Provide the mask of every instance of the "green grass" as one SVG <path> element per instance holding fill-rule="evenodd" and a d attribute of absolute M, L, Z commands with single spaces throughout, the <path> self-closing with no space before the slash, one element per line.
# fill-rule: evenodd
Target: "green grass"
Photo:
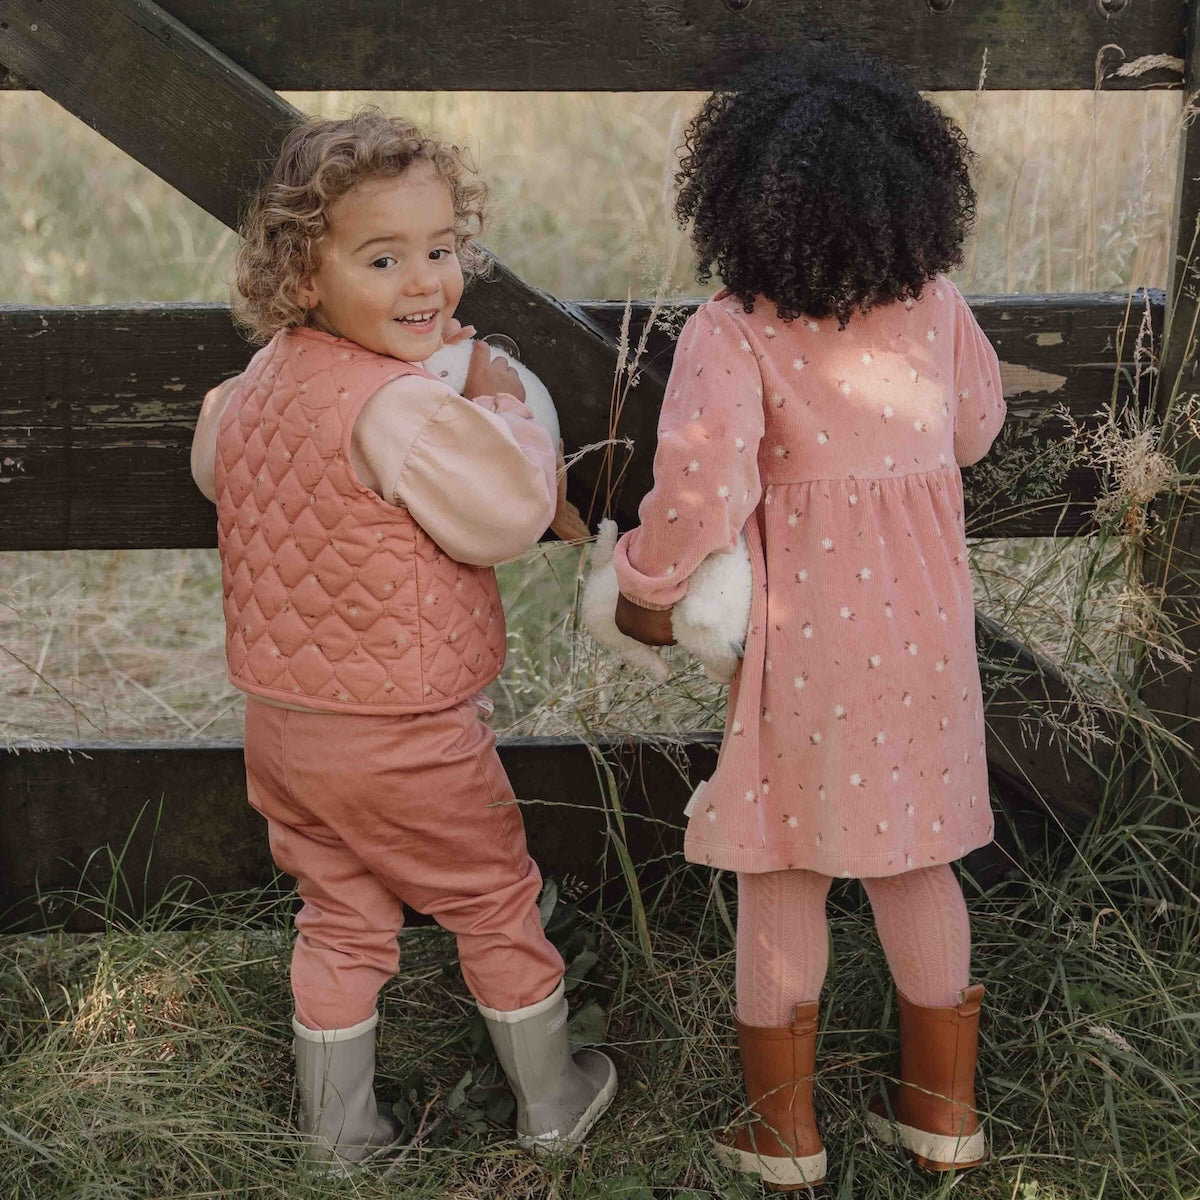
<path fill-rule="evenodd" d="M 718 1166 L 707 1133 L 737 1116 L 739 1090 L 732 1024 L 731 878 L 681 867 L 648 905 L 649 955 L 626 916 L 596 910 L 593 900 L 559 901 L 548 928 L 568 959 L 572 1008 L 616 1055 L 623 1085 L 613 1108 L 575 1163 L 542 1165 L 525 1160 L 508 1138 L 511 1107 L 454 961 L 452 939 L 431 928 L 403 933 L 401 975 L 385 990 L 379 1049 L 379 1095 L 398 1101 L 411 1145 L 396 1165 L 367 1168 L 346 1183 L 305 1176 L 291 1120 L 287 904 L 272 897 L 231 897 L 208 915 L 166 903 L 141 922 L 117 921 L 103 935 L 0 938 L 0 1195 L 17 1198 L 318 1196 L 493 1197 L 752 1197 L 758 1191 Z M 994 1153 L 986 1167 L 955 1179 L 932 1179 L 871 1142 L 863 1127 L 862 1103 L 892 1068 L 894 1013 L 886 967 L 856 885 L 839 885 L 834 894 L 831 972 L 823 999 L 818 1106 L 837 1198 L 963 1196 L 983 1200 L 1193 1200 L 1200 1195 L 1200 1034 L 1195 957 L 1200 944 L 1200 912 L 1162 872 L 1182 865 L 1171 831 L 1157 827 L 1146 798 L 1138 825 L 1093 833 L 1062 874 L 1032 863 L 1023 887 L 970 895 L 977 977 L 988 984 L 979 1078 Z M 1147 853 L 1130 856 L 1129 837 L 1137 836 Z"/>

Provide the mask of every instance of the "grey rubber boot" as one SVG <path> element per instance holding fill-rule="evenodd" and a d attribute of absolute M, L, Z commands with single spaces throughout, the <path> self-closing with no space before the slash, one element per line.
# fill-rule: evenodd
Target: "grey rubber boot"
<path fill-rule="evenodd" d="M 336 1170 L 346 1163 L 358 1162 L 395 1141 L 400 1130 L 388 1106 L 379 1107 L 374 1094 L 375 1036 L 378 1014 L 350 1028 L 318 1031 L 309 1029 L 293 1017 L 294 1047 L 299 1104 L 299 1129 L 309 1142 L 310 1159 Z"/>
<path fill-rule="evenodd" d="M 617 1083 L 616 1069 L 607 1055 L 592 1049 L 569 1050 L 567 1023 L 568 1008 L 562 983 L 544 1000 L 521 1009 L 505 1012 L 479 1006 L 501 1065 L 517 1100 L 517 1136 L 520 1146 L 534 1154 L 547 1154 L 571 1150 L 581 1143 L 597 1119 L 605 1112 L 615 1094 Z"/>

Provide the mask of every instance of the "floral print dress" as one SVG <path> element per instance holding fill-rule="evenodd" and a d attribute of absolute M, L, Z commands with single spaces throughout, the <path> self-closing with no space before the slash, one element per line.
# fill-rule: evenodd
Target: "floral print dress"
<path fill-rule="evenodd" d="M 954 860 L 993 838 L 960 469 L 985 455 L 1006 416 L 997 358 L 956 287 L 937 276 L 919 298 L 856 314 L 844 330 L 835 319 L 782 321 L 765 300 L 749 312 L 723 292 L 697 310 L 681 334 L 660 419 L 653 488 L 640 505 L 639 526 L 619 541 L 615 562 L 622 593 L 645 608 L 668 608 L 685 593 L 690 574 L 711 551 L 731 548 L 745 526 L 756 585 L 745 657 L 730 694 L 725 737 L 715 773 L 692 803 L 684 850 L 689 860 L 746 873 L 801 868 L 832 876 L 879 877 Z"/>

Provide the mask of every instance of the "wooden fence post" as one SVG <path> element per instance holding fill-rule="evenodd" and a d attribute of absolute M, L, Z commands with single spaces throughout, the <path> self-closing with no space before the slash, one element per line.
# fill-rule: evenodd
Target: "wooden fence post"
<path fill-rule="evenodd" d="M 1198 319 L 1200 315 L 1200 122 L 1196 122 L 1200 83 L 1200 1 L 1189 0 L 1187 16 L 1183 119 L 1180 138 L 1172 237 L 1173 241 L 1156 409 L 1163 428 L 1162 446 L 1185 477 L 1194 474 L 1200 462 L 1200 442 L 1188 420 L 1188 410 L 1200 390 L 1200 362 L 1197 355 Z M 1182 797 L 1200 797 L 1200 677 L 1194 669 L 1200 637 L 1197 609 L 1200 596 L 1200 512 L 1191 497 L 1191 486 L 1185 481 L 1183 488 L 1155 508 L 1163 524 L 1146 546 L 1142 577 L 1178 634 L 1187 660 L 1185 664 L 1146 661 L 1143 665 L 1142 697 L 1146 704 L 1187 747 L 1187 752 L 1169 756 L 1170 769 L 1178 772 L 1177 789 Z"/>

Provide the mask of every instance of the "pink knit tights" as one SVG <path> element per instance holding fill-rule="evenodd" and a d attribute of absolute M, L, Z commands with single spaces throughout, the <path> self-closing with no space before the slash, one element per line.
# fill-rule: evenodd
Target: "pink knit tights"
<path fill-rule="evenodd" d="M 795 870 L 752 874 L 739 873 L 736 986 L 739 1018 L 748 1025 L 778 1027 L 790 1023 L 795 1004 L 818 999 L 828 965 L 828 939 L 825 904 L 832 879 L 809 871 Z M 966 905 L 952 868 L 942 865 L 862 882 L 868 894 L 880 939 L 897 989 L 915 1004 L 933 1008 L 958 1004 L 959 992 L 969 984 L 970 932 Z"/>

